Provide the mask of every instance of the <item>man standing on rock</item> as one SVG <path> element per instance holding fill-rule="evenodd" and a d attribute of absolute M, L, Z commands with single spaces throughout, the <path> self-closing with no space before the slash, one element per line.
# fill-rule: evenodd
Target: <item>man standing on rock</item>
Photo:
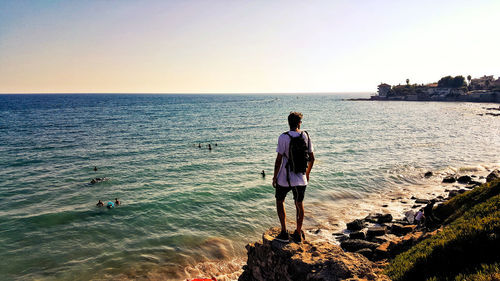
<path fill-rule="evenodd" d="M 300 130 L 303 115 L 298 112 L 291 112 L 288 117 L 288 122 L 290 130 L 280 135 L 278 139 L 277 154 L 272 185 L 275 189 L 275 195 L 278 215 L 281 226 L 281 232 L 275 239 L 282 242 L 289 242 L 289 235 L 286 228 L 286 214 L 284 204 L 285 197 L 290 190 L 292 191 L 296 209 L 296 229 L 292 236 L 293 240 L 300 243 L 305 237 L 302 227 L 304 216 L 304 210 L 303 201 L 306 188 L 314 161 L 313 146 L 308 133 Z"/>

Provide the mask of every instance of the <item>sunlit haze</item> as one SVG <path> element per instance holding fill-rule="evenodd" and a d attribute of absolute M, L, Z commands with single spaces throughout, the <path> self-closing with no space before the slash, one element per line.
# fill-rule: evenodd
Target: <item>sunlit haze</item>
<path fill-rule="evenodd" d="M 478 77 L 484 75 L 500 76 L 500 15 L 500 0 L 460 1 L 236 1 L 34 1 L 0 0 L 0 93 L 264 93 L 375 92 L 378 83 L 403 84 L 408 77 L 411 83 L 423 83 L 434 82 L 445 75 L 460 75 Z"/>

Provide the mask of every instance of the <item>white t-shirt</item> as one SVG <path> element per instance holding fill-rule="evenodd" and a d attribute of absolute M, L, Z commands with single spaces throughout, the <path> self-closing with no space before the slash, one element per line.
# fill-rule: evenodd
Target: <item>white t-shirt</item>
<path fill-rule="evenodd" d="M 287 168 L 285 167 L 288 159 L 287 156 L 289 152 L 290 137 L 285 134 L 281 134 L 278 139 L 278 144 L 276 152 L 282 155 L 283 157 L 282 163 L 277 177 L 277 181 L 278 185 L 288 187 L 287 176 Z M 304 186 L 308 184 L 305 173 L 301 173 L 297 174 L 290 170 L 289 174 L 290 182 L 291 186 Z M 313 145 L 311 141 L 308 137 L 305 131 L 302 135 L 307 144 L 309 153 L 313 153 Z M 292 131 L 287 132 L 293 137 L 296 137 L 300 135 L 300 132 Z"/>

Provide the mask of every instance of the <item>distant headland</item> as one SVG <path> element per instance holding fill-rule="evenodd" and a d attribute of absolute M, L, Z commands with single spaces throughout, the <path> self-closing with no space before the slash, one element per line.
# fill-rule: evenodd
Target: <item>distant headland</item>
<path fill-rule="evenodd" d="M 453 101 L 476 102 L 491 102 L 500 103 L 500 77 L 495 80 L 493 75 L 473 78 L 469 74 L 467 78 L 460 76 L 453 77 L 451 76 L 442 77 L 438 82 L 426 84 L 410 84 L 410 80 L 406 79 L 406 85 L 391 85 L 384 83 L 378 84 L 378 91 L 377 95 L 371 96 L 370 100 L 393 100 L 416 101 Z"/>

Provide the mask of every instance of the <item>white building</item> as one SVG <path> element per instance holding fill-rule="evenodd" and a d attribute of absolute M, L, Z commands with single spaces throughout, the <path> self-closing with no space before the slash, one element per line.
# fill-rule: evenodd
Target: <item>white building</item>
<path fill-rule="evenodd" d="M 378 95 L 381 97 L 387 97 L 387 95 L 391 89 L 391 85 L 384 83 L 380 83 L 382 84 L 378 85 Z"/>

